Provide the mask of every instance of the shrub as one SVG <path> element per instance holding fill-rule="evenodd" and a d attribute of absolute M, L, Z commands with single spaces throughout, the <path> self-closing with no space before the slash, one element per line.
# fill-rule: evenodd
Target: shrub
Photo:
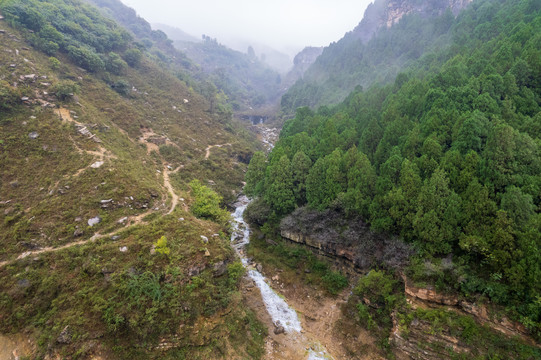
<path fill-rule="evenodd" d="M 120 75 L 125 73 L 128 66 L 128 64 L 117 54 L 113 52 L 110 52 L 107 59 L 106 64 L 106 69 L 110 72 L 116 75 Z"/>
<path fill-rule="evenodd" d="M 87 47 L 77 47 L 72 45 L 67 47 L 68 54 L 73 61 L 78 65 L 92 72 L 97 72 L 105 68 L 105 64 L 99 56 L 95 51 Z"/>
<path fill-rule="evenodd" d="M 79 90 L 79 86 L 74 82 L 70 80 L 65 80 L 58 83 L 53 86 L 52 91 L 60 100 L 64 100 L 71 96 L 75 95 Z"/>
<path fill-rule="evenodd" d="M 169 255 L 170 251 L 170 249 L 167 245 L 167 240 L 165 236 L 162 236 L 160 239 L 159 238 L 155 244 L 154 243 L 156 252 L 157 253 L 165 255 Z"/>
<path fill-rule="evenodd" d="M 129 95 L 131 89 L 131 85 L 125 80 L 121 79 L 116 82 L 114 82 L 111 86 L 111 88 L 121 95 L 125 96 Z"/>
<path fill-rule="evenodd" d="M 50 69 L 56 70 L 60 68 L 61 63 L 56 57 L 50 56 L 48 60 L 49 60 L 49 66 L 52 68 Z"/>
<path fill-rule="evenodd" d="M 135 48 L 127 50 L 124 54 L 124 59 L 127 63 L 129 65 L 132 67 L 136 67 L 138 66 L 140 62 L 142 57 L 142 52 L 138 49 Z"/>
<path fill-rule="evenodd" d="M 227 210 L 220 208 L 220 204 L 222 200 L 222 197 L 212 190 L 202 184 L 199 180 L 195 179 L 189 184 L 192 190 L 195 199 L 191 209 L 195 216 L 212 220 L 224 226 L 228 224 L 230 219 L 230 216 Z"/>
<path fill-rule="evenodd" d="M 0 81 L 0 109 L 8 110 L 18 103 L 21 95 L 20 92 L 17 88 L 11 86 L 8 82 L 4 81 Z"/>

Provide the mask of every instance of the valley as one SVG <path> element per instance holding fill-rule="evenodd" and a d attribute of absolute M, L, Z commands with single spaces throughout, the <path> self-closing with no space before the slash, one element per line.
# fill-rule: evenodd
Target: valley
<path fill-rule="evenodd" d="M 171 24 L 156 29 L 120 0 L 0 0 L 0 360 L 45 359 L 335 360 L 394 359 L 541 359 L 541 6 L 538 0 L 374 0 L 359 17 L 359 25 L 326 47 L 307 46 L 295 58 L 288 72 L 283 65 L 284 55 L 267 48 L 272 61 L 249 45 L 246 52 L 232 50 L 207 34 L 199 41 Z"/>

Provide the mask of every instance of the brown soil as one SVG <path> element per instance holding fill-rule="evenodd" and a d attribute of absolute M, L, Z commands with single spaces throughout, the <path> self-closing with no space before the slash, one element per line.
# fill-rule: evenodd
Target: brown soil
<path fill-rule="evenodd" d="M 323 350 L 333 359 L 355 360 L 384 359 L 375 345 L 375 341 L 368 332 L 350 324 L 344 324 L 342 309 L 345 305 L 350 290 L 347 289 L 335 298 L 325 296 L 319 291 L 303 284 L 294 284 L 286 285 L 279 280 L 272 282 L 273 288 L 283 295 L 289 305 L 295 309 L 299 315 L 304 330 L 299 334 L 274 334 L 274 325 L 267 312 L 258 289 L 251 280 L 245 278 L 242 288 L 246 304 L 255 311 L 259 319 L 269 328 L 269 335 L 266 341 L 266 360 L 306 360 L 311 348 L 317 352 Z"/>

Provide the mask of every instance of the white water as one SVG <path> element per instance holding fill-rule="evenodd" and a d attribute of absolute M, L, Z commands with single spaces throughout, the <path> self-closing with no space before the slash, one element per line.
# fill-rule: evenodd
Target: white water
<path fill-rule="evenodd" d="M 249 277 L 255 282 L 260 291 L 267 310 L 272 320 L 275 325 L 281 325 L 287 333 L 300 332 L 302 329 L 297 313 L 271 288 L 265 280 L 264 276 L 255 269 L 250 269 L 248 272 Z M 250 201 L 247 197 L 241 196 L 236 204 L 236 210 L 233 215 L 234 220 L 233 225 L 234 230 L 231 237 L 233 247 L 239 255 L 244 266 L 248 267 L 248 261 L 244 253 L 244 248 L 249 242 L 250 230 L 243 218 L 243 214 Z M 319 359 L 310 357 L 310 359 Z"/>

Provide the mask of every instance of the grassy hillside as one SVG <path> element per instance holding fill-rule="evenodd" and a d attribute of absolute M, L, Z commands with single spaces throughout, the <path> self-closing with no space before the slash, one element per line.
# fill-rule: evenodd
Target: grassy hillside
<path fill-rule="evenodd" d="M 229 112 L 219 107 L 212 109 L 208 100 L 152 60 L 153 56 L 137 46 L 126 31 L 80 1 L 0 1 L 0 12 L 6 19 L 0 21 L 0 169 L 0 278 L 0 333 L 24 333 L 36 344 L 35 358 L 47 354 L 70 358 L 86 358 L 96 354 L 106 358 L 250 358 L 260 356 L 264 331 L 242 304 L 236 287 L 242 271 L 228 245 L 227 226 L 213 189 L 230 201 L 241 184 L 246 161 L 253 148 L 253 139 L 232 121 Z M 214 210 L 193 215 L 191 208 L 204 203 Z M 198 178 L 206 187 L 191 182 Z M 106 39 L 117 39 L 108 46 Z"/>

